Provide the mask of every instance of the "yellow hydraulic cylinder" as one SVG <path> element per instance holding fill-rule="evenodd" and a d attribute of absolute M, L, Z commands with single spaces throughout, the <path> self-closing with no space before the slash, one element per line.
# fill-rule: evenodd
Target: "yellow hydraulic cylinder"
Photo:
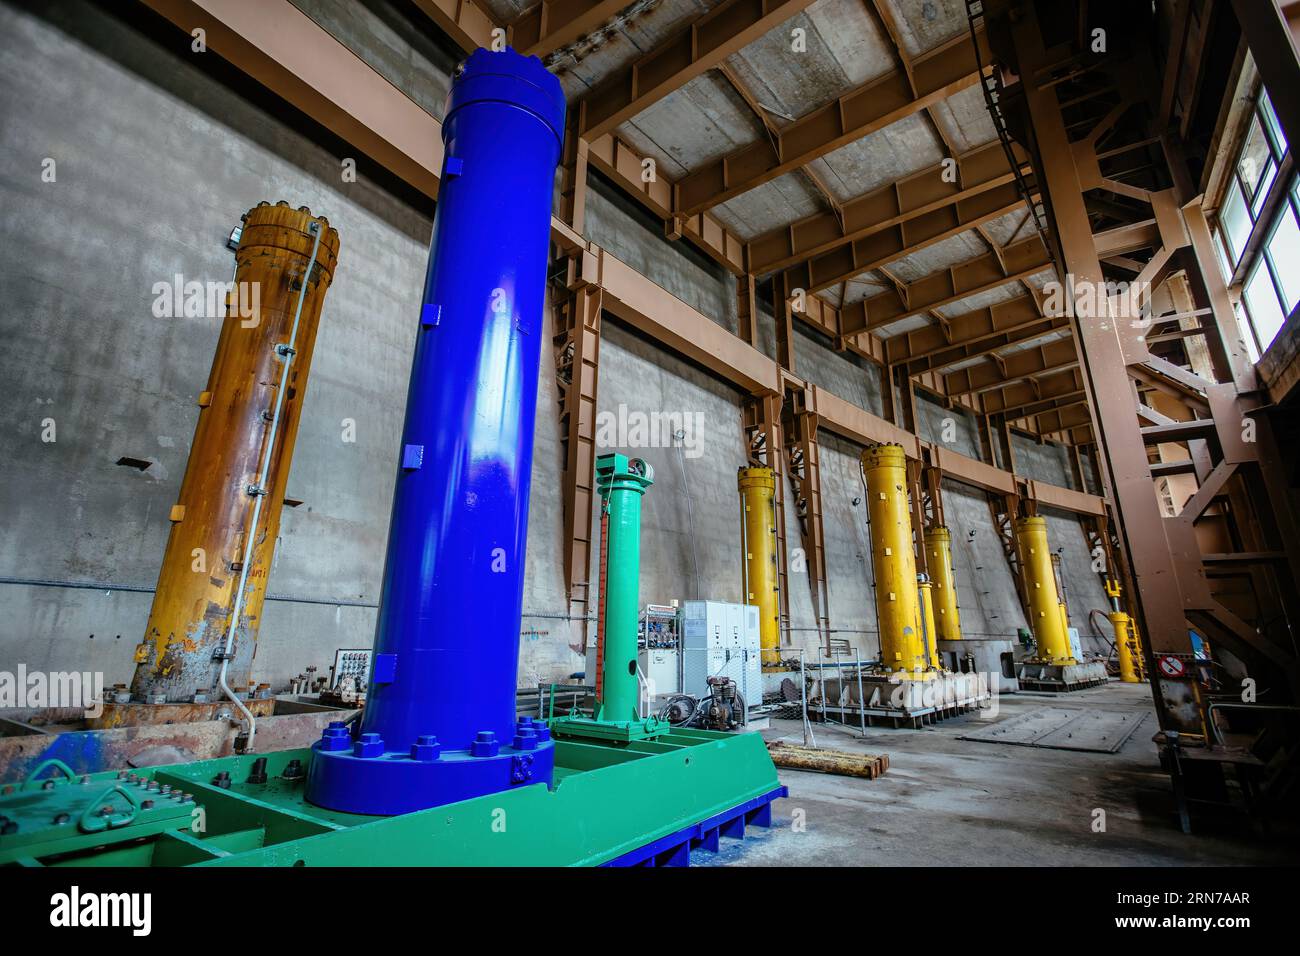
<path fill-rule="evenodd" d="M 780 605 L 775 498 L 776 483 L 773 469 L 765 467 L 743 467 L 738 470 L 738 482 L 742 511 L 743 557 L 742 568 L 745 603 L 756 606 L 759 612 L 761 659 L 763 666 L 773 666 L 780 662 L 779 610 Z"/>
<path fill-rule="evenodd" d="M 220 697 L 217 687 L 236 605 L 240 606 L 229 651 L 227 684 L 240 691 L 248 682 L 323 301 L 334 272 L 339 249 L 338 233 L 306 208 L 261 203 L 246 214 L 236 258 L 236 271 L 206 388 L 198 398 L 199 414 L 185 474 L 171 516 L 171 529 L 143 642 L 137 647 L 132 699 L 155 703 Z"/>
<path fill-rule="evenodd" d="M 1073 657 L 1065 621 L 1065 608 L 1059 600 L 1051 555 L 1048 546 L 1045 519 L 1039 516 L 1015 518 L 1014 533 L 1028 596 L 1030 623 L 1037 645 L 1037 659 L 1051 663 L 1077 663 Z"/>
<path fill-rule="evenodd" d="M 1136 621 L 1126 613 L 1120 610 L 1121 587 L 1118 580 L 1108 579 L 1105 583 L 1105 590 L 1111 601 L 1112 609 L 1108 616 L 1114 629 L 1116 648 L 1122 682 L 1140 682 L 1146 679 L 1141 643 Z"/>
<path fill-rule="evenodd" d="M 890 672 L 906 672 L 915 679 L 927 679 L 933 676 L 921 624 L 920 591 L 918 587 L 906 472 L 906 456 L 902 447 L 894 443 L 868 446 L 862 453 L 861 460 L 866 482 L 875 585 L 875 597 L 879 622 L 882 665 Z"/>
<path fill-rule="evenodd" d="M 1125 612 L 1113 611 L 1108 615 L 1114 630 L 1121 682 L 1134 683 L 1141 681 L 1140 666 L 1136 647 L 1135 634 L 1130 617 Z"/>
<path fill-rule="evenodd" d="M 939 662 L 937 644 L 937 635 L 935 621 L 935 607 L 933 597 L 933 583 L 927 580 L 919 583 L 918 588 L 920 593 L 921 627 L 925 649 L 930 666 L 935 669 L 939 669 Z"/>
<path fill-rule="evenodd" d="M 945 526 L 937 525 L 925 531 L 924 542 L 929 558 L 928 564 L 933 590 L 933 598 L 935 614 L 934 629 L 939 640 L 953 641 L 962 639 L 955 584 L 955 573 L 952 561 L 951 538 L 949 530 Z"/>

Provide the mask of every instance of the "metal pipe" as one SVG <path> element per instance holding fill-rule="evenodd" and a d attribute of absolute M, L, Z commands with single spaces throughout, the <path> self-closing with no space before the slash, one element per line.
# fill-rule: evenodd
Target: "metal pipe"
<path fill-rule="evenodd" d="M 565 99 L 559 83 L 535 57 L 478 49 L 469 56 L 453 81 L 442 131 L 445 149 L 428 272 L 412 367 L 378 617 L 371 680 L 360 734 L 354 742 L 342 728 L 329 728 L 315 746 L 305 796 L 313 803 L 340 811 L 382 815 L 414 811 L 526 785 L 551 783 L 555 748 L 546 727 L 516 713 L 516 690 L 532 464 L 554 177 L 565 127 Z"/>
<path fill-rule="evenodd" d="M 143 641 L 136 649 L 132 696 L 140 702 L 184 701 L 248 681 L 320 315 L 338 258 L 338 234 L 304 207 L 295 210 L 283 203 L 261 203 L 246 214 L 236 258 L 236 279 L 206 388 L 199 400 L 199 417 Z"/>
<path fill-rule="evenodd" d="M 931 667 L 937 670 L 940 668 L 935 627 L 935 617 L 933 597 L 933 584 L 925 574 L 920 574 L 918 583 L 920 618 L 920 627 L 925 655 Z"/>
<path fill-rule="evenodd" d="M 1065 623 L 1065 613 L 1058 596 L 1052 558 L 1048 545 L 1045 519 L 1041 516 L 1017 517 L 1013 523 L 1014 533 L 1028 594 L 1031 627 L 1036 641 L 1038 659 L 1053 664 L 1078 663 L 1073 656 Z"/>
<path fill-rule="evenodd" d="M 314 238 L 310 256 L 302 280 L 288 342 L 275 350 L 282 358 L 282 367 L 269 428 L 255 485 L 249 487 L 248 492 L 254 499 L 238 585 L 235 591 L 234 601 L 222 656 L 218 684 L 223 693 L 244 715 L 246 739 L 244 745 L 244 752 L 254 752 L 256 722 L 252 713 L 230 688 L 227 680 L 232 648 L 236 638 L 236 628 L 244 602 L 249 572 L 252 565 L 253 552 L 258 540 L 257 534 L 263 501 L 267 494 L 267 481 L 277 434 L 279 430 L 284 399 L 288 386 L 288 379 L 296 349 L 299 328 L 310 275 L 317 261 L 322 231 L 320 222 L 312 221 L 306 226 Z"/>
<path fill-rule="evenodd" d="M 924 543 L 930 558 L 928 563 L 933 590 L 932 594 L 935 614 L 934 621 L 936 636 L 939 640 L 953 641 L 962 639 L 962 634 L 957 599 L 950 533 L 948 527 L 937 525 L 925 530 Z"/>
<path fill-rule="evenodd" d="M 742 575 L 745 603 L 757 606 L 759 611 L 761 662 L 768 667 L 778 664 L 781 659 L 779 625 L 779 584 L 774 471 L 766 467 L 746 467 L 738 469 L 737 479 L 742 511 Z"/>
<path fill-rule="evenodd" d="M 609 722 L 634 721 L 640 719 L 640 682 L 637 662 L 639 622 L 639 573 L 641 498 L 653 481 L 653 470 L 646 462 L 619 454 L 607 454 L 596 459 L 596 478 L 602 504 L 601 578 L 600 582 L 595 720 Z"/>
<path fill-rule="evenodd" d="M 875 599 L 880 627 L 881 656 L 884 669 L 914 679 L 928 679 L 934 677 L 935 670 L 925 645 L 907 483 L 905 450 L 897 444 L 879 444 L 866 447 L 861 457 L 866 486 L 875 586 Z"/>

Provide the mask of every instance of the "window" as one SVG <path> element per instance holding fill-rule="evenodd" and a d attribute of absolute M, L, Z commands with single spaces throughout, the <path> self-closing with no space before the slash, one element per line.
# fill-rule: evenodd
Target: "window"
<path fill-rule="evenodd" d="M 1265 261 L 1260 260 L 1244 286 L 1244 296 L 1247 309 L 1251 319 L 1261 352 L 1265 351 L 1283 324 L 1285 317 L 1282 312 L 1270 272 Z"/>
<path fill-rule="evenodd" d="M 1257 112 L 1252 119 L 1250 127 L 1237 163 L 1237 173 L 1241 184 L 1252 199 L 1252 207 L 1258 194 L 1266 191 L 1275 171 L 1271 145 Z"/>
<path fill-rule="evenodd" d="M 1300 227 L 1297 223 L 1296 207 L 1288 203 L 1283 209 L 1266 247 L 1269 260 L 1273 263 L 1282 297 L 1284 310 L 1288 315 L 1300 300 Z"/>
<path fill-rule="evenodd" d="M 1275 146 L 1276 154 L 1281 155 L 1287 151 L 1288 145 L 1282 131 L 1278 120 L 1266 90 L 1261 92 L 1261 100 L 1262 112 Z"/>
<path fill-rule="evenodd" d="M 1235 181 L 1229 185 L 1230 194 L 1221 213 L 1226 242 L 1234 266 L 1239 263 L 1244 249 L 1253 229 L 1253 224 L 1244 202 L 1240 188 Z"/>
<path fill-rule="evenodd" d="M 1242 286 L 1248 345 L 1255 360 L 1267 349 L 1300 301 L 1300 180 L 1293 175 L 1280 204 L 1276 201 L 1277 178 L 1287 152 L 1287 143 L 1266 92 L 1260 93 L 1231 173 L 1217 222 L 1216 247 L 1226 274 L 1245 278 Z M 1268 218 L 1263 215 L 1272 190 L 1275 196 Z"/>

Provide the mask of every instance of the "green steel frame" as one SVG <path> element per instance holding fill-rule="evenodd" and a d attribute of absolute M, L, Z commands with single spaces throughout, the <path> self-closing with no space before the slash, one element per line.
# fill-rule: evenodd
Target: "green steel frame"
<path fill-rule="evenodd" d="M 0 797 L 0 865 L 37 866 L 578 866 L 685 859 L 694 843 L 716 849 L 718 832 L 742 834 L 745 821 L 768 823 L 771 801 L 786 794 L 760 736 L 676 729 L 657 738 L 617 745 L 558 739 L 554 790 L 538 784 L 397 817 L 370 817 L 327 811 L 303 800 L 303 774 L 283 775 L 294 759 L 305 769 L 313 754 L 308 749 L 265 754 L 267 782 L 249 782 L 255 754 L 138 771 L 136 783 L 112 771 L 82 776 L 45 776 L 44 768 Z M 230 777 L 228 790 L 214 782 L 223 771 Z"/>

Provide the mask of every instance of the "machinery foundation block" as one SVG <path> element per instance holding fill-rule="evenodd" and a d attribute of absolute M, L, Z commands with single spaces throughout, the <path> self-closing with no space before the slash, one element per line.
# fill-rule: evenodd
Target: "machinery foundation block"
<path fill-rule="evenodd" d="M 1098 662 L 1056 664 L 1026 660 L 1015 664 L 1020 689 L 1061 692 L 1070 692 L 1106 684 L 1108 679 L 1104 663 Z"/>
<path fill-rule="evenodd" d="M 551 732 L 555 737 L 620 742 L 655 739 L 671 730 L 671 726 L 651 716 L 640 721 L 601 721 L 586 717 L 574 716 L 554 718 L 549 723 Z"/>
<path fill-rule="evenodd" d="M 880 674 L 823 678 L 818 681 L 810 698 L 809 712 L 840 721 L 855 722 L 863 718 L 873 723 L 881 721 L 898 726 L 916 726 L 959 715 L 980 707 L 992 697 L 986 674 L 979 673 L 957 674 L 942 672 L 927 680 L 898 679 Z"/>
<path fill-rule="evenodd" d="M 87 719 L 87 726 L 92 729 L 183 724 L 221 719 L 221 715 L 238 715 L 235 706 L 230 700 L 216 696 L 208 702 L 178 702 L 150 703 L 133 701 L 126 703 L 106 702 L 99 716 Z M 275 699 L 268 696 L 254 699 L 240 698 L 242 702 L 256 718 L 271 717 L 275 710 Z"/>

